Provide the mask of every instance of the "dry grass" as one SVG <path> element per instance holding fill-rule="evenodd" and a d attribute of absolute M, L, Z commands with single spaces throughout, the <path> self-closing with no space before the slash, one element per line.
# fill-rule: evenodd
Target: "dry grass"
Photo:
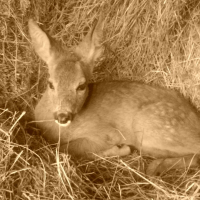
<path fill-rule="evenodd" d="M 200 33 L 199 23 L 200 15 L 200 4 L 198 0 L 172 0 L 162 1 L 156 0 L 152 1 L 144 0 L 78 0 L 65 1 L 61 0 L 24 0 L 14 1 L 0 0 L 0 124 L 0 199 L 142 199 L 198 199 L 200 195 L 200 172 L 196 169 L 170 171 L 159 177 L 148 177 L 142 173 L 149 161 L 137 155 L 123 158 L 116 158 L 102 159 L 92 162 L 83 161 L 78 163 L 71 160 L 68 155 L 58 154 L 55 148 L 50 147 L 40 136 L 39 132 L 31 122 L 33 109 L 45 88 L 47 70 L 43 62 L 36 56 L 31 47 L 27 29 L 27 21 L 31 16 L 43 24 L 45 29 L 58 40 L 69 46 L 78 43 L 102 10 L 105 12 L 105 34 L 107 50 L 104 61 L 97 67 L 92 81 L 111 79 L 126 79 L 139 80 L 151 84 L 160 85 L 178 90 L 185 96 L 189 98 L 197 108 L 200 108 L 200 97 L 199 93 L 200 75 L 199 57 Z"/>

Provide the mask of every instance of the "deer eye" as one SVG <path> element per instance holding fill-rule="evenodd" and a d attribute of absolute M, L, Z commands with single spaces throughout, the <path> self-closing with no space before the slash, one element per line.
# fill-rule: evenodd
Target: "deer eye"
<path fill-rule="evenodd" d="M 52 82 L 48 81 L 49 88 L 53 90 L 54 89 L 55 89 Z"/>
<path fill-rule="evenodd" d="M 81 83 L 77 88 L 77 91 L 81 91 L 85 90 L 87 85 L 85 81 L 82 85 Z"/>

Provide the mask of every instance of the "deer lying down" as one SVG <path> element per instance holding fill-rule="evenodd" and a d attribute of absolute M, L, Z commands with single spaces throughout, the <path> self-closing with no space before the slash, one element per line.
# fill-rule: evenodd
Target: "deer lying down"
<path fill-rule="evenodd" d="M 124 156 L 131 153 L 131 146 L 137 148 L 142 154 L 154 156 L 159 159 L 152 162 L 147 170 L 147 174 L 156 174 L 162 172 L 171 166 L 178 168 L 191 165 L 192 166 L 198 165 L 198 156 L 193 156 L 200 153 L 200 118 L 196 109 L 186 100 L 176 92 L 168 89 L 147 85 L 142 83 L 126 81 L 115 81 L 90 84 L 88 83 L 93 71 L 95 61 L 99 59 L 104 51 L 104 46 L 102 45 L 103 25 L 102 18 L 85 37 L 79 45 L 68 49 L 62 46 L 56 41 L 46 34 L 33 20 L 29 20 L 29 31 L 34 49 L 41 59 L 47 63 L 49 72 L 48 86 L 41 99 L 35 109 L 35 118 L 43 132 L 44 137 L 51 143 L 55 143 L 59 142 L 61 151 L 67 152 L 76 157 L 87 157 L 94 158 L 94 154 L 102 156 Z M 180 160 L 175 166 L 172 165 Z"/>

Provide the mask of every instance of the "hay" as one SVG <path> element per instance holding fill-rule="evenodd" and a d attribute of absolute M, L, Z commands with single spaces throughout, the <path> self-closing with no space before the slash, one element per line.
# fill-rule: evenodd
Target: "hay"
<path fill-rule="evenodd" d="M 105 44 L 107 48 L 104 60 L 97 66 L 92 81 L 101 81 L 115 79 L 126 79 L 142 81 L 149 84 L 158 85 L 178 90 L 186 97 L 190 99 L 196 107 L 200 108 L 199 86 L 200 82 L 199 57 L 200 53 L 199 48 L 200 35 L 199 22 L 200 4 L 198 0 L 170 0 L 166 1 L 130 0 L 123 1 L 119 0 L 85 0 L 79 1 L 49 0 L 23 0 L 15 1 L 0 0 L 0 129 L 0 199 L 164 199 L 194 199 L 199 197 L 199 182 L 200 174 L 198 169 L 173 170 L 159 177 L 148 177 L 141 172 L 149 161 L 139 156 L 128 156 L 124 158 L 112 158 L 91 162 L 87 161 L 76 163 L 70 159 L 68 155 L 60 154 L 40 137 L 40 133 L 31 122 L 33 110 L 42 93 L 45 89 L 47 74 L 47 69 L 45 65 L 35 54 L 30 44 L 27 28 L 27 20 L 32 17 L 36 19 L 56 39 L 69 46 L 77 44 L 99 16 L 102 10 L 105 14 Z"/>

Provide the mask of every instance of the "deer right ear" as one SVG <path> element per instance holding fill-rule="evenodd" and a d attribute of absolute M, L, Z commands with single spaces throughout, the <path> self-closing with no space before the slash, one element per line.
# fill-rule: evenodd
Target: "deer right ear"
<path fill-rule="evenodd" d="M 51 62 L 52 56 L 50 40 L 46 33 L 40 28 L 34 20 L 30 19 L 28 23 L 29 31 L 30 36 L 32 41 L 33 46 L 36 52 L 43 61 L 45 61 L 48 65 Z"/>

